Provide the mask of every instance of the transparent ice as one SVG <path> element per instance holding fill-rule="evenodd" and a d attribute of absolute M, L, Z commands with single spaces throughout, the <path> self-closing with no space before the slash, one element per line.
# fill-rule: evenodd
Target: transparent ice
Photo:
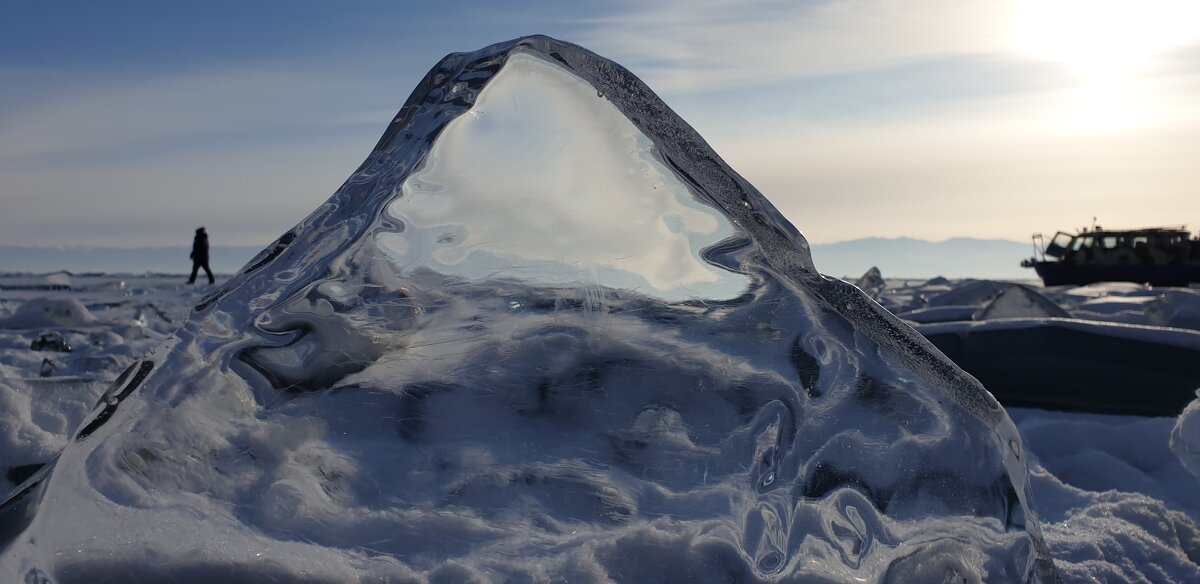
<path fill-rule="evenodd" d="M 445 58 L 422 81 L 365 162 L 326 203 L 198 305 L 175 337 L 120 376 L 57 460 L 22 484 L 0 508 L 0 580 L 18 582 L 844 582 L 1045 582 L 1057 579 L 1030 506 L 1023 453 L 1012 421 L 985 390 L 856 288 L 816 272 L 803 237 L 750 185 L 725 165 L 700 137 L 628 71 L 579 47 L 539 35 Z"/>

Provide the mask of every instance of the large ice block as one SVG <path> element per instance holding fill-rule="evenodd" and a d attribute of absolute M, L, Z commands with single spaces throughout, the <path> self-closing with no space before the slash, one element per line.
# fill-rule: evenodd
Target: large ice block
<path fill-rule="evenodd" d="M 574 45 L 538 35 L 446 57 L 422 80 L 366 161 L 331 198 L 200 304 L 170 342 L 123 373 L 60 456 L 19 487 L 0 508 L 0 579 L 64 584 L 91 582 L 1048 582 L 1057 579 L 1031 510 L 1020 440 L 1006 413 L 980 385 L 849 283 L 820 276 L 798 231 L 630 71 Z"/>

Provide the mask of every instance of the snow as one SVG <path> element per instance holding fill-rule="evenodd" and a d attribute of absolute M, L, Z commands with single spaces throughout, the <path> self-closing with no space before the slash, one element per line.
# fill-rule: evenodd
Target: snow
<path fill-rule="evenodd" d="M 51 297 L 49 298 L 39 298 L 22 303 L 13 315 L 0 320 L 0 328 L 15 329 L 21 329 L 62 326 L 66 327 L 87 325 L 96 321 L 95 317 L 76 299 L 64 297 Z"/>
<path fill-rule="evenodd" d="M 1200 582 L 1200 483 L 1200 402 L 1195 400 L 1176 418 L 1154 418 L 1009 409 L 1029 453 L 1031 496 L 1058 571 L 1064 582 Z M 1196 289 L 1156 288 L 1126 283 L 1107 283 L 1084 286 L 1040 289 L 1035 301 L 1021 305 L 1045 306 L 1047 300 L 1073 317 L 1051 316 L 1059 311 L 1034 308 L 1034 315 L 988 314 L 982 309 L 999 298 L 998 290 L 1031 290 L 1024 284 L 972 281 L 949 282 L 940 278 L 931 282 L 892 281 L 879 298 L 882 304 L 900 307 L 900 317 L 923 323 L 918 327 L 925 333 L 1061 327 L 1099 335 L 1199 350 L 1200 328 L 1192 318 L 1198 305 Z M 1130 388 L 1131 395 L 1155 391 L 1154 387 Z"/>
<path fill-rule="evenodd" d="M 164 341 L 171 330 L 186 318 L 188 305 L 200 296 L 201 290 L 166 282 L 160 278 L 117 276 L 94 276 L 70 279 L 58 274 L 55 281 L 68 289 L 29 287 L 29 283 L 45 280 L 26 276 L 0 276 L 0 302 L 16 308 L 15 315 L 0 322 L 0 407 L 6 422 L 0 429 L 0 472 L 20 465 L 46 462 L 65 446 L 67 438 L 77 427 L 119 372 Z M 44 333 L 61 335 L 72 351 L 33 350 L 34 341 Z M 50 377 L 39 377 L 43 361 L 49 359 L 55 374 Z M 160 316 L 152 306 L 168 306 L 175 314 Z M 146 314 L 153 314 L 153 321 L 146 321 Z M 14 486 L 0 481 L 5 488 Z"/>
<path fill-rule="evenodd" d="M 497 531 L 491 524 L 509 522 L 507 508 L 531 480 L 548 504 L 562 506 L 562 545 L 574 551 L 556 563 L 509 561 L 505 569 L 593 580 L 612 569 L 614 558 L 635 558 L 653 547 L 655 560 L 630 564 L 625 577 L 639 581 L 669 578 L 658 566 L 703 566 L 705 559 L 735 552 L 712 534 L 731 527 L 707 515 L 726 505 L 731 492 L 719 479 L 737 468 L 714 466 L 721 450 L 755 448 L 749 443 L 725 443 L 701 430 L 723 423 L 721 400 L 691 404 L 685 392 L 664 400 L 685 406 L 643 408 L 637 404 L 663 379 L 661 368 L 684 355 L 693 357 L 671 364 L 682 372 L 699 371 L 722 356 L 680 339 L 645 346 L 645 358 L 625 350 L 608 358 L 644 360 L 658 375 L 625 379 L 627 395 L 615 399 L 631 411 L 633 425 L 607 439 L 638 446 L 628 451 L 628 461 L 669 490 L 633 500 L 611 492 L 584 468 L 520 464 L 469 479 L 458 498 L 470 507 L 485 511 L 484 520 L 467 520 L 460 512 L 440 517 L 401 512 L 385 498 L 372 500 L 362 484 L 401 484 L 401 492 L 421 492 L 422 482 L 388 470 L 383 458 L 374 465 L 340 453 L 349 444 L 386 454 L 396 422 L 376 413 L 397 395 L 377 392 L 365 396 L 346 391 L 329 395 L 322 408 L 333 413 L 320 422 L 296 403 L 278 402 L 271 407 L 285 416 L 265 425 L 253 423 L 262 411 L 252 398 L 224 393 L 187 399 L 188 409 L 141 430 L 140 447 L 94 460 L 111 470 L 96 477 L 124 510 L 117 512 L 119 525 L 147 525 L 151 518 L 137 508 L 173 507 L 170 487 L 205 485 L 255 509 L 247 521 L 271 532 L 309 532 L 307 544 L 276 540 L 268 551 L 255 536 L 241 530 L 224 531 L 222 546 L 203 545 L 183 532 L 160 527 L 154 532 L 177 545 L 193 545 L 195 568 L 179 560 L 167 574 L 188 574 L 191 568 L 215 578 L 211 563 L 253 562 L 259 575 L 297 581 L 305 572 L 331 582 L 373 574 L 388 580 L 453 578 L 492 573 L 490 554 L 421 567 L 420 554 L 446 553 L 439 537 L 458 542 L 531 537 L 547 528 Z M 55 354 L 76 377 L 36 378 L 29 343 L 41 329 L 8 329 L 0 374 L 0 400 L 8 423 L 0 440 L 0 463 L 5 470 L 52 460 L 76 432 L 107 382 L 115 379 L 114 366 L 99 366 L 109 356 L 120 366 L 135 362 L 130 354 L 173 341 L 147 326 L 147 338 L 130 341 L 112 331 L 153 312 L 148 306 L 169 306 L 158 318 L 178 323 L 206 290 L 124 276 L 125 287 L 102 281 L 68 293 L 91 306 L 95 319 L 85 326 L 58 327 L 76 345 L 72 354 Z M 422 422 L 399 427 L 413 436 L 414 457 L 454 468 L 503 468 L 502 461 L 537 460 L 556 450 L 599 452 L 608 446 L 583 440 L 578 423 L 572 428 L 530 427 L 528 420 L 498 417 L 504 402 L 483 409 L 449 395 L 449 403 L 426 397 Z M 922 549 L 907 522 L 861 515 L 873 505 L 854 489 L 833 494 L 811 512 L 843 538 L 858 530 L 882 550 L 893 549 L 903 557 Z M 442 342 L 456 334 L 451 328 L 440 338 L 432 327 L 411 343 L 426 346 L 415 370 L 410 352 L 386 355 L 342 383 L 365 385 L 373 380 L 432 377 L 453 384 L 468 368 L 450 359 L 463 348 Z M 551 312 L 544 317 L 529 315 L 505 338 L 525 340 L 503 346 L 511 363 L 527 363 L 533 376 L 569 376 L 581 363 L 560 360 L 544 371 L 533 356 L 588 338 L 546 334 L 547 327 L 567 332 L 567 314 Z M 57 573 L 66 582 L 75 572 L 93 578 L 128 576 L 123 567 L 152 561 L 134 546 L 92 543 L 87 560 Z M 919 578 L 921 570 L 958 569 L 956 549 L 919 564 L 862 563 L 847 575 L 889 572 Z M 612 533 L 580 530 L 572 521 L 612 521 L 604 513 L 628 514 L 631 505 L 641 513 L 658 505 L 661 518 Z M 230 509 L 189 496 L 192 512 L 159 509 L 153 521 L 192 526 L 196 513 L 228 513 Z M 405 563 L 386 565 L 333 552 L 348 545 L 387 551 Z M 131 470 L 158 475 L 157 494 L 126 480 L 110 483 Z M 497 449 L 481 439 L 461 451 L 448 447 L 470 435 L 514 437 Z M 628 328 L 615 328 L 589 342 L 621 346 L 617 339 L 646 336 Z M 214 462 L 183 472 L 178 460 L 165 465 L 160 456 L 203 457 Z M 702 478 L 713 488 L 683 498 L 675 489 Z M 252 499 L 238 498 L 237 491 L 264 481 L 269 487 Z M 83 505 L 71 507 L 83 522 L 90 512 Z M 704 581 L 706 572 L 684 572 L 691 581 Z M 807 545 L 799 550 L 819 556 L 828 552 Z M 322 308 L 288 307 L 292 315 Z M 942 529 L 971 537 L 960 527 L 946 525 Z M 449 322 L 474 319 L 472 313 L 455 315 Z M 694 414 L 709 416 L 708 421 L 687 423 Z M 55 477 L 70 466 L 59 460 Z M 828 428 L 839 431 L 831 410 Z M 738 375 L 749 378 L 760 374 L 748 369 Z M 536 399 L 521 407 L 539 408 Z M 229 435 L 231 421 L 240 431 Z M 345 338 L 335 345 L 350 349 Z M 350 509 L 338 502 L 357 501 Z"/>
<path fill-rule="evenodd" d="M 1200 579 L 1200 478 L 1200 404 L 1197 400 L 1178 419 L 1049 412 L 1026 409 L 1009 409 L 1028 455 L 1032 501 L 1058 572 L 1065 582 L 1122 581 L 1179 582 Z M 66 329 L 67 336 L 78 335 L 74 351 L 94 358 L 86 365 L 66 366 L 76 377 L 38 378 L 28 345 L 41 329 L 0 331 L 0 404 L 6 423 L 0 426 L 0 471 L 50 460 L 61 450 L 119 369 L 167 338 L 149 328 L 148 338 L 131 343 L 111 329 L 127 325 L 147 305 L 166 306 L 165 317 L 179 323 L 206 291 L 164 279 L 127 277 L 96 277 L 66 294 L 94 308 L 95 320 L 88 335 Z M 334 435 L 345 441 L 393 431 L 360 414 L 358 418 L 342 419 L 340 427 L 308 423 L 274 424 L 244 436 L 238 448 L 266 455 L 281 473 L 259 513 L 262 522 L 281 525 L 281 529 L 304 529 L 308 522 L 321 520 L 323 526 L 340 525 L 328 538 L 358 541 L 366 545 L 369 539 L 393 537 L 385 516 L 370 513 L 347 515 L 334 522 L 329 514 L 304 519 L 293 512 L 315 504 L 306 498 L 329 487 L 323 476 L 296 472 L 314 462 L 328 474 L 366 472 L 324 447 Z M 262 573 L 286 579 L 298 578 L 298 566 L 328 581 L 343 581 L 362 572 L 313 545 L 285 543 L 271 552 Z M 648 410 L 639 415 L 624 440 L 687 445 L 692 439 L 672 410 Z M 665 551 L 683 544 L 668 524 L 647 527 L 638 537 L 652 538 Z M 429 579 L 480 576 L 479 567 L 459 561 L 439 565 Z M 179 439 L 193 441 L 221 425 L 222 420 L 180 421 Z M 254 460 L 233 458 L 211 472 L 261 472 Z M 223 557 L 234 563 L 247 552 L 232 544 L 209 549 L 204 557 Z M 481 432 L 497 433 L 494 420 L 455 418 Z M 17 306 L 37 298 L 12 299 L 23 292 L 0 292 L 0 301 Z M 95 575 L 114 568 L 97 561 L 88 567 Z M 495 457 L 481 449 L 461 453 L 460 457 Z M 577 536 L 576 544 L 593 548 L 601 542 Z M 255 545 L 243 535 L 230 534 L 230 540 Z M 110 356 L 118 365 L 92 368 Z M 297 467 L 283 462 L 297 457 L 308 462 Z M 114 558 L 130 559 L 128 551 L 114 550 Z M 397 367 L 399 362 L 386 360 L 379 367 Z M 391 369 L 378 371 L 380 377 L 397 374 Z M 327 513 L 346 513 L 334 506 Z M 952 282 L 950 289 L 970 282 Z M 128 304 L 136 291 L 137 305 Z M 380 405 L 384 395 L 371 400 Z"/>
<path fill-rule="evenodd" d="M 1031 488 L 1043 522 L 1044 534 L 1060 574 L 1065 582 L 1177 582 L 1200 581 L 1200 489 L 1180 458 L 1172 450 L 1171 435 L 1175 419 L 1052 413 L 1029 410 L 1011 410 L 1031 455 Z M 1190 414 L 1178 422 L 1196 423 Z"/>

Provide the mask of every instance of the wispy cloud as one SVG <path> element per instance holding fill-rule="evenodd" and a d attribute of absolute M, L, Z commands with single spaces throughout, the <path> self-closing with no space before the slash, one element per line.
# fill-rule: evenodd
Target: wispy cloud
<path fill-rule="evenodd" d="M 11 70 L 0 73 L 7 87 L 27 90 L 33 98 L 0 109 L 0 127 L 5 135 L 0 141 L 0 160 L 7 157 L 36 158 L 41 156 L 112 150 L 230 134 L 267 133 L 328 125 L 379 123 L 377 105 L 346 94 L 346 87 L 361 87 L 367 94 L 387 88 L 396 81 L 368 78 L 367 87 L 327 72 L 307 74 L 283 69 L 236 67 L 186 72 L 143 78 L 59 78 L 49 81 L 43 73 Z M 381 118 L 385 124 L 390 113 Z"/>
<path fill-rule="evenodd" d="M 845 74 L 927 61 L 961 58 L 1022 61 L 1051 61 L 1085 74 L 1089 68 L 1128 71 L 1131 60 L 1142 60 L 1158 52 L 1200 42 L 1200 6 L 1190 0 L 1099 1 L 1073 0 L 821 0 L 810 1 L 758 0 L 731 2 L 720 0 L 669 0 L 661 2 L 622 2 L 607 16 L 590 20 L 581 38 L 584 44 L 622 62 L 666 92 L 700 90 L 775 82 L 797 77 Z"/>
<path fill-rule="evenodd" d="M 16 55 L 0 70 L 0 243 L 127 245 L 167 243 L 202 222 L 224 243 L 267 242 L 324 200 L 358 164 L 426 69 L 449 50 L 468 50 L 527 31 L 529 14 L 541 14 L 550 31 L 628 66 L 656 90 L 816 242 L 875 234 L 937 238 L 958 235 L 1014 236 L 1095 215 L 1130 217 L 1146 209 L 1173 217 L 1200 213 L 1194 153 L 1200 149 L 1200 49 L 1192 35 L 1176 36 L 1151 67 L 1137 70 L 1123 103 L 1099 102 L 1100 119 L 1119 108 L 1135 121 L 1108 135 L 1071 126 L 1090 98 L 1111 96 L 1067 75 L 1068 65 L 1021 48 L 1018 3 L 996 0 L 679 1 L 655 3 L 620 0 L 600 17 L 577 17 L 576 9 L 530 4 L 500 27 L 489 12 L 466 17 L 464 28 L 378 43 L 362 41 L 361 29 L 302 55 L 264 56 L 258 44 L 209 59 L 166 66 L 105 66 L 50 69 Z M 1121 196 L 1153 190 L 1155 206 L 1133 205 Z M 1087 6 L 1082 0 L 1030 0 L 1028 6 L 1070 3 Z M 458 12 L 428 21 L 460 24 Z M 1058 27 L 1072 35 L 1092 21 Z M 1065 42 L 1121 38 L 1091 34 Z M 1147 0 L 1149 8 L 1177 0 Z M 312 45 L 308 36 L 291 37 L 276 35 Z"/>
<path fill-rule="evenodd" d="M 628 66 L 676 104 L 683 103 L 689 118 L 715 148 L 817 243 L 877 234 L 942 238 L 960 235 L 1019 238 L 1033 231 L 1069 227 L 1095 215 L 1135 225 L 1198 212 L 1200 170 L 1185 158 L 1200 150 L 1200 68 L 1200 21 L 1180 33 L 1171 18 L 1188 8 L 1175 0 L 1155 0 L 1147 4 L 1106 1 L 1106 16 L 1141 10 L 1131 31 L 1148 36 L 1156 24 L 1176 32 L 1151 53 L 1131 45 L 1146 62 L 1121 81 L 1122 99 L 1080 74 L 1077 65 L 1095 38 L 1113 45 L 1136 40 L 1123 37 L 1119 18 L 1097 20 L 1093 4 L 1071 0 L 1000 1 L 904 0 L 761 1 L 730 3 L 715 1 L 622 4 L 607 17 L 592 21 L 583 44 Z M 1077 60 L 1073 61 L 1026 38 L 1031 27 L 1041 31 Z M 1147 196 L 1155 204 L 1133 203 Z"/>
<path fill-rule="evenodd" d="M 815 244 L 872 235 L 892 237 L 917 234 L 932 240 L 963 235 L 1020 240 L 1032 232 L 1074 227 L 1097 215 L 1106 226 L 1155 225 L 1196 216 L 1200 192 L 1200 167 L 1190 160 L 1200 151 L 1200 105 L 1174 103 L 1155 124 L 1108 136 L 1074 132 L 1062 114 L 1074 102 L 1071 91 L 1063 92 L 1013 96 L 861 124 L 798 119 L 751 127 L 714 124 L 707 137 L 734 167 L 767 195 Z M 1200 95 L 1200 76 L 1186 88 L 1176 79 L 1173 88 L 1183 95 Z"/>
<path fill-rule="evenodd" d="M 241 66 L 174 71 L 143 76 L 68 74 L 8 69 L 0 72 L 0 80 L 13 89 L 0 113 L 0 194 L 0 241 L 4 243 L 127 245 L 171 242 L 174 234 L 189 232 L 196 224 L 208 224 L 223 244 L 254 244 L 269 241 L 321 203 L 362 160 L 397 109 L 411 79 L 324 70 L 301 72 L 285 66 Z"/>
<path fill-rule="evenodd" d="M 782 77 L 835 74 L 953 56 L 1002 54 L 1010 49 L 1009 22 L 1012 17 L 1011 3 L 992 0 L 965 2 L 950 0 L 857 0 L 810 2 L 763 0 L 744 2 L 674 0 L 663 2 L 622 4 L 615 14 L 591 21 L 592 28 L 583 34 L 583 43 L 635 69 L 662 90 L 701 89 L 741 84 L 775 81 Z"/>

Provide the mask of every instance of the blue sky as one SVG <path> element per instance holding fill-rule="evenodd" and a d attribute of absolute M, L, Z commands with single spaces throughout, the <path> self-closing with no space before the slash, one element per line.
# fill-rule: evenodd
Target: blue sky
<path fill-rule="evenodd" d="M 874 236 L 1026 238 L 1029 233 L 1084 226 L 1095 216 L 1107 226 L 1200 223 L 1200 3 L 1169 0 L 1125 2 L 1062 0 L 1028 2 L 929 0 L 802 2 L 604 2 L 581 4 L 527 0 L 507 3 L 293 2 L 17 2 L 7 3 L 0 33 L 0 245 L 186 245 L 196 224 L 207 225 L 215 243 L 252 246 L 270 241 L 326 199 L 359 164 L 422 75 L 443 55 L 540 32 L 583 45 L 635 71 L 816 243 Z"/>

